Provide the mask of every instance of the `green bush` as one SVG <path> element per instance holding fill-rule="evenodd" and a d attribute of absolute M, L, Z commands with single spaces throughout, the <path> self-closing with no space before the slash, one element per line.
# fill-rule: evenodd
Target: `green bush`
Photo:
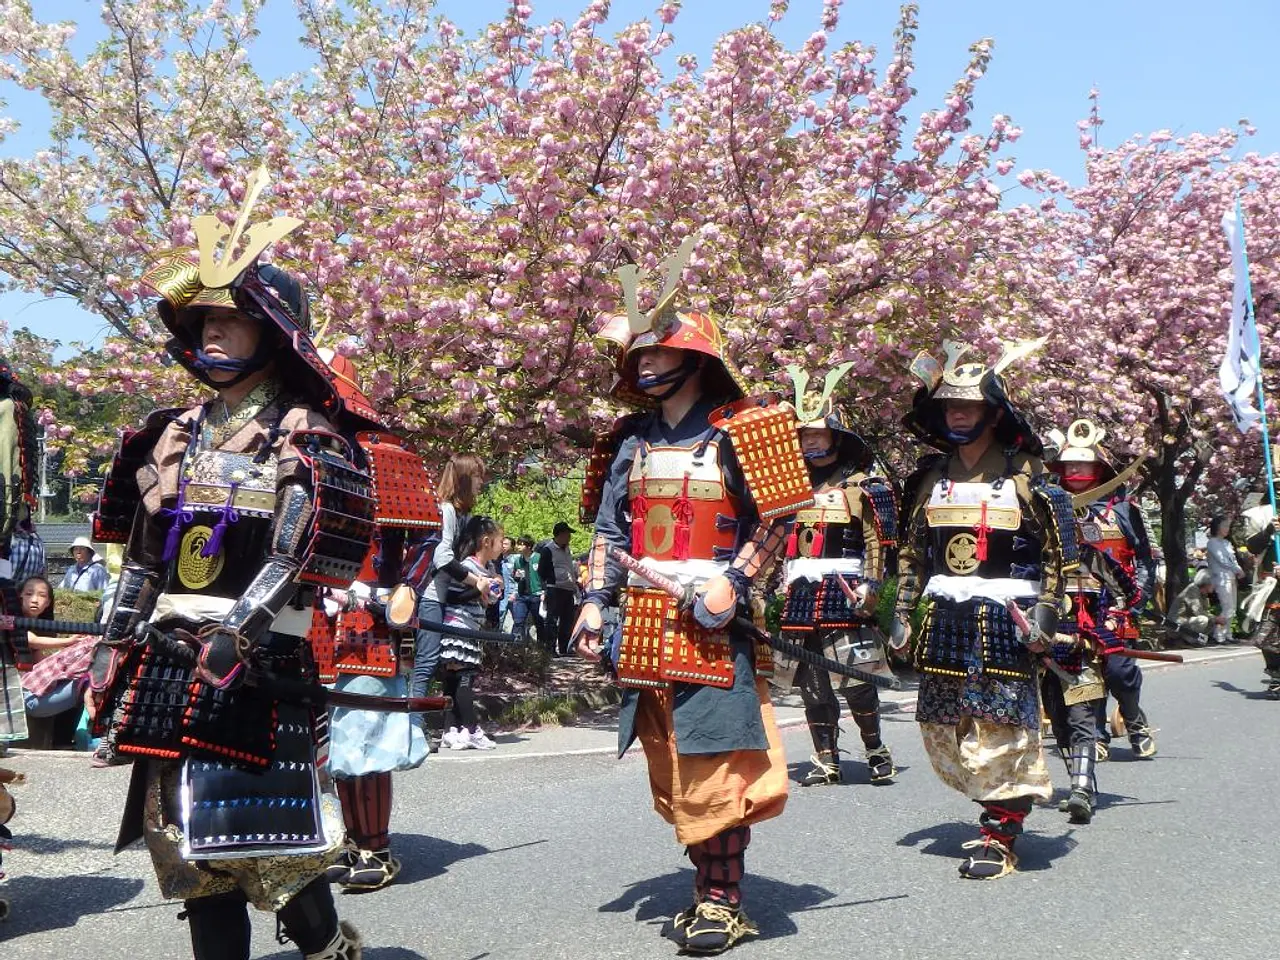
<path fill-rule="evenodd" d="M 94 620 L 101 597 L 96 593 L 82 593 L 58 588 L 54 590 L 55 609 L 57 618 L 61 620 L 82 622 Z"/>

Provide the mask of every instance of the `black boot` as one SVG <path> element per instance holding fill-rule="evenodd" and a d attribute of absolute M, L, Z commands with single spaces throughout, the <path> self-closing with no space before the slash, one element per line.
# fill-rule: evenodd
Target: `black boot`
<path fill-rule="evenodd" d="M 1134 720 L 1126 723 L 1126 727 L 1132 750 L 1137 757 L 1148 759 L 1155 757 L 1158 751 L 1157 745 L 1153 735 L 1153 730 L 1143 712 L 1139 710 L 1138 717 Z"/>
<path fill-rule="evenodd" d="M 877 785 L 891 783 L 896 776 L 897 770 L 888 747 L 882 744 L 875 748 L 867 748 L 866 755 L 871 783 Z"/>
<path fill-rule="evenodd" d="M 740 826 L 723 831 L 710 839 L 689 849 L 689 855 L 695 866 L 695 903 L 674 918 L 675 937 L 685 952 L 700 955 L 712 955 L 723 953 L 744 937 L 758 935 L 759 931 L 742 910 L 740 884 L 745 871 L 745 851 L 750 841 L 750 827 Z"/>
<path fill-rule="evenodd" d="M 1018 798 L 1003 805 L 996 803 L 983 803 L 984 811 L 980 818 L 980 838 L 963 844 L 963 849 L 975 851 L 958 867 L 962 878 L 980 880 L 998 879 L 1014 871 L 1018 860 L 1013 851 L 1014 842 L 1022 830 L 1022 822 L 1029 811 L 1031 804 L 1031 798 Z"/>
<path fill-rule="evenodd" d="M 348 838 L 338 855 L 338 859 L 325 870 L 325 879 L 331 883 L 340 883 L 346 880 L 359 856 L 359 847 Z"/>
<path fill-rule="evenodd" d="M 376 851 L 360 850 L 345 878 L 338 881 L 344 892 L 371 892 L 382 888 L 392 883 L 402 867 L 400 861 L 392 856 L 389 847 Z"/>
<path fill-rule="evenodd" d="M 838 748 L 838 728 L 833 724 L 822 724 L 810 723 L 810 731 L 815 747 L 815 753 L 811 756 L 812 768 L 801 782 L 801 786 L 836 785 L 841 782 L 841 775 Z"/>

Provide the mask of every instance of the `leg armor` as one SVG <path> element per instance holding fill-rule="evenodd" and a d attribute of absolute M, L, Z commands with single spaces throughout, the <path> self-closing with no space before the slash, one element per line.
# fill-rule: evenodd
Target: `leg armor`
<path fill-rule="evenodd" d="M 758 935 L 758 928 L 742 912 L 740 884 L 745 871 L 745 851 L 750 841 L 750 829 L 747 825 L 731 828 L 689 849 L 689 855 L 695 866 L 695 904 L 676 917 L 675 924 L 683 949 L 689 953 L 703 955 L 719 954 L 727 950 L 744 937 Z"/>
<path fill-rule="evenodd" d="M 888 747 L 882 742 L 879 709 L 879 696 L 877 688 L 869 683 L 861 683 L 845 689 L 844 694 L 854 721 L 858 727 L 866 753 L 871 784 L 884 784 L 892 782 L 897 772 Z"/>
<path fill-rule="evenodd" d="M 233 892 L 184 901 L 184 913 L 189 925 L 194 960 L 250 960 L 250 926 L 247 901 L 242 892 Z"/>
<path fill-rule="evenodd" d="M 330 887 L 325 877 L 319 877 L 306 886 L 277 913 L 278 922 L 285 936 L 280 941 L 291 940 L 296 944 L 303 956 L 309 960 L 360 960 L 359 937 L 350 938 L 339 923 Z M 345 927 L 354 936 L 354 928 Z"/>
<path fill-rule="evenodd" d="M 392 792 L 391 772 L 380 773 L 336 780 L 347 832 L 347 844 L 337 862 L 326 871 L 327 880 L 341 884 L 346 891 L 372 891 L 389 885 L 398 873 L 402 864 L 390 854 L 389 824 Z"/>
<path fill-rule="evenodd" d="M 1095 768 L 1096 758 L 1093 743 L 1080 742 L 1072 745 L 1067 761 L 1071 779 L 1071 792 L 1066 804 L 1071 823 L 1084 824 L 1091 822 L 1094 812 L 1094 803 L 1096 791 L 1096 781 Z"/>
<path fill-rule="evenodd" d="M 1032 806 L 1032 797 L 1022 797 L 1000 803 L 983 803 L 984 811 L 980 818 L 980 838 L 964 844 L 962 848 L 975 851 L 959 867 L 961 878 L 982 880 L 997 879 L 1011 873 L 1016 868 L 1017 858 L 1013 851 L 1014 842 L 1023 830 L 1023 823 Z"/>
<path fill-rule="evenodd" d="M 805 713 L 815 752 L 811 759 L 813 766 L 802 782 L 802 786 L 832 785 L 840 783 L 841 778 L 838 748 L 839 728 L 839 706 L 827 672 L 802 663 L 797 670 L 795 679 L 805 706 Z"/>

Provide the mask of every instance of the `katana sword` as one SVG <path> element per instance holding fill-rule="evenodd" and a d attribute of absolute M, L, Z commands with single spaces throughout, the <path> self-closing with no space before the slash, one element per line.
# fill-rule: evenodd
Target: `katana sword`
<path fill-rule="evenodd" d="M 803 646 L 773 636 L 745 617 L 736 616 L 730 624 L 753 639 L 765 643 L 776 651 L 794 659 L 847 678 L 866 682 L 878 687 L 888 689 L 901 689 L 901 682 L 895 677 L 890 677 L 861 670 L 836 660 L 817 654 Z M 687 602 L 692 592 L 677 581 L 661 574 L 620 548 L 612 546 L 609 553 L 620 565 L 681 602 Z"/>

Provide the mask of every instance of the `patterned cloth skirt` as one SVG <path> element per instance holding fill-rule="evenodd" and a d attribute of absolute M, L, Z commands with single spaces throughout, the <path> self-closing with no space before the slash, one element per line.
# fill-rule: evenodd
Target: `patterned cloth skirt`
<path fill-rule="evenodd" d="M 429 753 L 424 732 L 408 713 L 362 710 L 338 707 L 332 710 L 329 732 L 330 738 L 329 766 L 332 776 L 340 778 L 350 778 L 376 773 L 414 769 L 421 765 Z M 341 675 L 334 687 L 340 691 L 368 695 L 403 697 L 408 693 L 408 683 L 404 677 L 380 677 L 369 675 Z"/>
<path fill-rule="evenodd" d="M 467 638 L 447 635 L 442 636 L 441 651 L 441 660 L 447 665 L 458 667 L 479 667 L 482 661 L 482 649 L 479 642 Z M 470 607 L 449 607 L 445 609 L 444 622 L 449 625 L 477 629 L 482 629 L 483 609 L 478 614 Z"/>

